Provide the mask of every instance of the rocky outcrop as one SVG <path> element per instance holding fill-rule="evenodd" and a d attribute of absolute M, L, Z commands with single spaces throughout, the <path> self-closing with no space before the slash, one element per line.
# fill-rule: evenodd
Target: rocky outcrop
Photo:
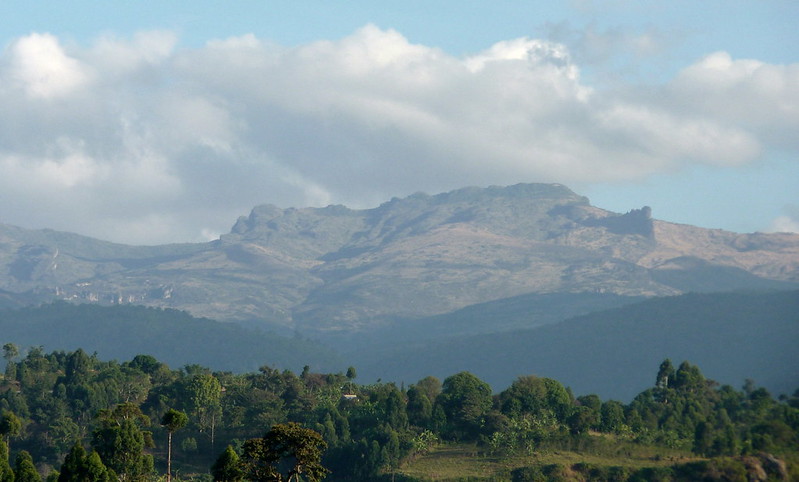
<path fill-rule="evenodd" d="M 470 305 L 528 293 L 582 292 L 645 296 L 678 294 L 687 291 L 789 287 L 799 283 L 799 234 L 739 234 L 654 220 L 648 206 L 619 215 L 590 205 L 589 200 L 558 184 L 521 184 L 507 187 L 467 188 L 430 196 L 422 193 L 392 199 L 373 209 L 355 210 L 339 205 L 322 208 L 283 209 L 270 205 L 259 206 L 236 221 L 231 231 L 212 243 L 141 247 L 130 247 L 52 231 L 35 231 L 0 225 L 0 291 L 41 301 L 56 299 L 107 304 L 133 303 L 182 309 L 197 315 L 219 319 L 252 320 L 306 330 L 358 330 L 392 319 L 421 317 L 449 312 Z"/>

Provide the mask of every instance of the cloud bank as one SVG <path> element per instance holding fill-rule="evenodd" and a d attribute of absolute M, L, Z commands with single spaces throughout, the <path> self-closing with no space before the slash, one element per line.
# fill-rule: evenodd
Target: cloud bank
<path fill-rule="evenodd" d="M 34 33 L 8 44 L 0 56 L 0 222 L 65 229 L 111 240 L 143 244 L 199 240 L 225 231 L 254 205 L 268 202 L 287 207 L 338 203 L 367 208 L 389 198 L 421 191 L 433 193 L 464 186 L 532 182 L 582 183 L 638 180 L 655 173 L 674 171 L 691 162 L 733 167 L 751 162 L 774 150 L 796 154 L 799 143 L 799 64 L 777 65 L 732 57 L 724 52 L 713 53 L 682 70 L 676 77 L 659 85 L 590 86 L 581 80 L 580 69 L 565 44 L 527 38 L 503 41 L 471 56 L 457 57 L 427 46 L 412 44 L 398 32 L 367 25 L 346 38 L 287 48 L 248 35 L 213 41 L 198 49 L 181 48 L 171 32 L 143 32 L 130 39 L 103 37 L 88 46 L 70 45 L 47 33 Z M 797 222 L 787 217 L 781 226 Z"/>

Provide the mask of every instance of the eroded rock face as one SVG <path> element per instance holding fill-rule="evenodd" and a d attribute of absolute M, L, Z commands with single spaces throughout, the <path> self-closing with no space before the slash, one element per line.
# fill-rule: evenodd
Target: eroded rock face
<path fill-rule="evenodd" d="M 746 468 L 748 480 L 758 482 L 770 480 L 790 480 L 790 474 L 788 473 L 787 464 L 782 460 L 771 454 L 765 453 L 761 453 L 755 456 L 746 456 L 741 458 Z"/>
<path fill-rule="evenodd" d="M 258 206 L 237 221 L 230 232 L 212 243 L 141 247 L 119 245 L 65 233 L 25 230 L 0 224 L 0 291 L 41 301 L 56 299 L 103 303 L 133 303 L 182 309 L 197 315 L 219 319 L 254 320 L 311 330 L 357 330 L 389 318 L 425 316 L 448 312 L 465 306 L 527 293 L 586 292 L 652 296 L 694 291 L 776 287 L 799 282 L 799 234 L 740 234 L 657 221 L 647 206 L 619 215 L 590 205 L 587 199 L 558 184 L 522 184 L 508 187 L 467 188 L 432 196 L 420 193 L 401 199 L 395 198 L 373 209 L 353 210 L 340 205 L 323 208 L 282 209 L 271 205 Z"/>

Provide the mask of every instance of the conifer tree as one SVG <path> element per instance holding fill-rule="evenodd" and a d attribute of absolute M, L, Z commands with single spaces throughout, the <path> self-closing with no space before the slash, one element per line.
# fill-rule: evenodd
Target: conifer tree
<path fill-rule="evenodd" d="M 0 439 L 0 482 L 14 482 L 14 473 L 9 463 L 8 456 L 9 456 L 8 449 L 7 445 Z"/>
<path fill-rule="evenodd" d="M 58 482 L 78 482 L 83 480 L 84 472 L 84 467 L 86 452 L 83 446 L 80 442 L 76 442 L 66 456 L 64 462 L 61 467 Z"/>
<path fill-rule="evenodd" d="M 106 465 L 122 478 L 126 480 L 143 480 L 153 472 L 153 457 L 144 453 L 145 446 L 152 445 L 152 440 L 149 432 L 145 432 L 142 427 L 149 425 L 149 418 L 141 413 L 140 409 L 136 405 L 129 403 L 118 404 L 113 410 L 103 410 L 99 417 L 100 425 L 93 433 L 92 445 Z"/>
<path fill-rule="evenodd" d="M 244 475 L 240 463 L 240 459 L 238 455 L 229 444 L 225 450 L 216 461 L 212 467 L 211 472 L 215 481 L 222 482 L 237 482 L 243 480 Z"/>
<path fill-rule="evenodd" d="M 18 451 L 15 462 L 14 477 L 15 482 L 42 482 L 42 479 L 35 467 L 31 456 L 29 452 L 23 450 L 19 452 Z"/>

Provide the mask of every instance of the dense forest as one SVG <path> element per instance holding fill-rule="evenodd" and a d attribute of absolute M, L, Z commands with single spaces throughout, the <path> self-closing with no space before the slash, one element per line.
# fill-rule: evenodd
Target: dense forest
<path fill-rule="evenodd" d="M 799 392 L 777 397 L 749 382 L 740 390 L 705 379 L 698 367 L 684 361 L 676 367 L 668 360 L 652 370 L 652 385 L 627 404 L 589 394 L 576 396 L 557 380 L 530 375 L 518 378 L 506 389 L 496 394 L 487 383 L 467 371 L 444 378 L 426 377 L 407 387 L 390 383 L 358 384 L 355 367 L 336 374 L 315 373 L 307 366 L 300 374 L 264 366 L 252 373 L 213 372 L 196 364 L 173 369 L 149 355 L 138 355 L 128 362 L 104 361 L 81 350 L 46 353 L 36 346 L 24 351 L 10 342 L 3 347 L 7 364 L 0 390 L 0 480 L 160 480 L 170 464 L 174 480 L 375 480 L 421 480 L 404 472 L 404 467 L 443 447 L 468 446 L 474 455 L 489 454 L 496 459 L 557 452 L 596 453 L 604 447 L 648 447 L 654 454 L 651 466 L 604 465 L 593 463 L 510 465 L 503 476 L 483 480 L 691 480 L 704 477 L 721 480 L 756 480 L 799 478 Z"/>

